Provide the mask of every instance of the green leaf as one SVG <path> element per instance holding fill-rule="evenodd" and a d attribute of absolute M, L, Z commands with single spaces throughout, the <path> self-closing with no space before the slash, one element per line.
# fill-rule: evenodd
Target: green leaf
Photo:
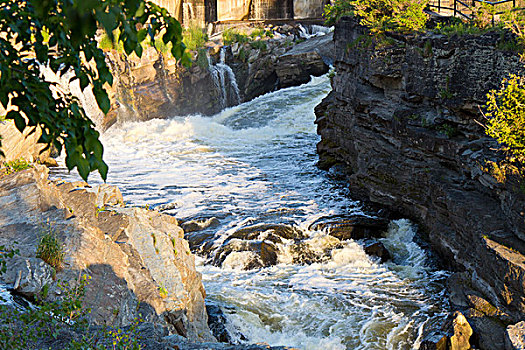
<path fill-rule="evenodd" d="M 108 168 L 107 164 L 103 161 L 101 161 L 98 168 L 99 173 L 104 181 L 106 181 L 107 180 Z"/>
<path fill-rule="evenodd" d="M 12 110 L 6 114 L 6 119 L 10 119 L 14 120 L 15 125 L 19 131 L 23 133 L 24 130 L 26 126 L 26 122 L 23 116 L 17 111 Z"/>
<path fill-rule="evenodd" d="M 76 163 L 79 174 L 83 180 L 87 180 L 88 176 L 90 172 L 90 168 L 89 163 L 85 158 L 80 156 L 81 157 L 78 157 L 77 163 Z"/>
<path fill-rule="evenodd" d="M 104 88 L 100 88 L 98 89 L 96 88 L 92 90 L 94 94 L 98 105 L 105 115 L 109 112 L 110 108 L 110 101 L 108 97 L 107 93 Z"/>
<path fill-rule="evenodd" d="M 142 46 L 139 44 L 138 44 L 135 49 L 135 51 L 134 51 L 136 55 L 140 58 L 142 56 L 143 50 Z"/>
<path fill-rule="evenodd" d="M 138 9 L 135 14 L 135 17 L 140 17 L 144 15 L 145 11 L 145 2 L 141 2 Z"/>

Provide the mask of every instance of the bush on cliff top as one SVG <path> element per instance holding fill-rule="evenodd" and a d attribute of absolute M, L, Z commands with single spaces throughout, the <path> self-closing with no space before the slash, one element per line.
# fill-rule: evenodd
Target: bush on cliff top
<path fill-rule="evenodd" d="M 428 15 L 423 11 L 429 2 L 426 0 L 341 0 L 333 2 L 334 4 L 326 6 L 324 15 L 328 24 L 332 25 L 343 16 L 348 15 L 358 17 L 361 24 L 367 26 L 371 29 L 372 33 L 382 33 L 386 31 L 391 31 L 406 32 L 419 31 L 425 27 L 428 20 Z"/>
<path fill-rule="evenodd" d="M 525 78 L 513 75 L 508 79 L 504 80 L 500 89 L 491 91 L 488 95 L 487 110 L 485 114 L 487 118 L 486 133 L 497 140 L 502 145 L 504 150 L 508 151 L 513 156 L 517 158 L 521 161 L 525 160 Z"/>

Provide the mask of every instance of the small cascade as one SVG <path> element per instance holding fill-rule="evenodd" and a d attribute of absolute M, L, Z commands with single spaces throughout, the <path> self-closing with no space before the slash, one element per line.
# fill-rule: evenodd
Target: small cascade
<path fill-rule="evenodd" d="M 299 27 L 299 36 L 304 39 L 309 39 L 313 37 L 323 36 L 333 32 L 334 28 L 335 27 L 328 27 L 317 25 L 312 25 L 306 27 L 306 29 L 303 25 L 299 24 L 298 29 Z"/>
<path fill-rule="evenodd" d="M 225 49 L 221 47 L 220 54 L 220 61 L 214 65 L 209 54 L 207 55 L 209 66 L 209 70 L 212 76 L 213 81 L 216 88 L 219 93 L 219 101 L 222 109 L 232 106 L 240 104 L 240 93 L 234 72 L 226 63 L 225 57 L 226 55 Z"/>

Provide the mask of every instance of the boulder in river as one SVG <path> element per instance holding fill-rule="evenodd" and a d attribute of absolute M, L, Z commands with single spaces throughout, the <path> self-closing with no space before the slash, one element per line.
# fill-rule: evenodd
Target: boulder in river
<path fill-rule="evenodd" d="M 331 235 L 341 240 L 372 238 L 379 238 L 388 228 L 389 220 L 384 218 L 372 217 L 361 215 L 357 215 L 353 216 L 333 216 L 320 218 L 310 225 L 309 230 L 326 230 Z"/>
<path fill-rule="evenodd" d="M 383 244 L 382 242 L 374 240 L 366 240 L 364 243 L 363 248 L 366 254 L 373 256 L 379 257 L 381 262 L 383 262 L 387 261 L 391 259 L 391 256 L 389 252 Z"/>

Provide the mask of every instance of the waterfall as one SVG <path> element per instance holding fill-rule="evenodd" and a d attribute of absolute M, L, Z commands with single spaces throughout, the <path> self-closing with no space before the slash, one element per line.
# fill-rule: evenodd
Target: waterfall
<path fill-rule="evenodd" d="M 211 60 L 211 57 L 207 53 L 209 68 L 215 87 L 219 94 L 219 100 L 221 109 L 240 104 L 240 93 L 234 72 L 226 63 L 225 57 L 226 52 L 223 46 L 220 51 L 220 61 L 214 65 Z"/>

